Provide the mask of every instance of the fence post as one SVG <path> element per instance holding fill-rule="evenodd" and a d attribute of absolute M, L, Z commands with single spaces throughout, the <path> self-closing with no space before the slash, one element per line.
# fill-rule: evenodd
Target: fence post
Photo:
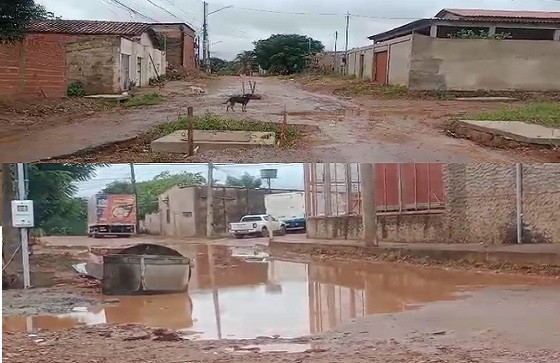
<path fill-rule="evenodd" d="M 516 163 L 516 198 L 517 206 L 516 210 L 517 224 L 517 244 L 523 244 L 523 165 L 520 163 Z"/>
<path fill-rule="evenodd" d="M 366 246 L 378 246 L 377 233 L 377 220 L 375 194 L 375 177 L 374 173 L 375 171 L 373 163 L 360 163 L 361 187 L 362 207 L 363 240 L 364 239 Z"/>
<path fill-rule="evenodd" d="M 188 155 L 193 157 L 194 153 L 194 123 L 193 106 L 189 107 L 188 108 L 187 112 L 188 116 Z"/>

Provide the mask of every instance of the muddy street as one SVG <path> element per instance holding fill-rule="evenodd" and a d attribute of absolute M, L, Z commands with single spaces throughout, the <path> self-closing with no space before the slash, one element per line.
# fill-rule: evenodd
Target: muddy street
<path fill-rule="evenodd" d="M 197 155 L 191 160 L 202 161 L 210 159 L 220 162 L 315 161 L 360 161 L 401 162 L 424 161 L 455 162 L 481 161 L 496 162 L 519 161 L 547 161 L 553 156 L 536 151 L 508 151 L 490 150 L 466 140 L 452 138 L 445 135 L 441 124 L 453 117 L 504 106 L 504 103 L 491 103 L 425 100 L 398 100 L 346 99 L 326 92 L 306 90 L 295 81 L 267 77 L 251 79 L 257 82 L 257 93 L 262 94 L 264 99 L 250 102 L 247 113 L 229 112 L 228 116 L 255 121 L 280 122 L 285 108 L 288 113 L 288 123 L 313 127 L 317 129 L 295 148 L 209 151 Z M 18 120 L 16 114 L 0 134 L 0 154 L 3 161 L 30 161 L 71 154 L 84 149 L 132 138 L 154 126 L 176 119 L 179 114 L 185 114 L 187 106 L 194 106 L 196 115 L 210 114 L 226 115 L 224 102 L 230 94 L 242 93 L 240 77 L 221 77 L 204 81 L 208 91 L 203 95 L 192 95 L 189 82 L 177 81 L 169 82 L 161 92 L 165 99 L 157 105 L 126 109 L 120 108 L 88 114 L 61 117 L 56 115 L 34 120 Z"/>
<path fill-rule="evenodd" d="M 177 249 L 196 261 L 188 294 L 127 297 L 103 296 L 91 289 L 75 289 L 76 280 L 31 291 L 3 290 L 3 358 L 16 362 L 38 362 L 46 354 L 56 362 L 69 358 L 68 352 L 80 347 L 78 356 L 99 361 L 133 361 L 141 356 L 146 361 L 179 361 L 192 360 L 215 361 L 330 361 L 337 356 L 351 362 L 373 361 L 386 362 L 466 362 L 553 361 L 559 356 L 558 311 L 560 307 L 560 286 L 557 279 L 525 275 L 511 275 L 348 260 L 298 260 L 267 253 L 259 238 L 242 245 L 234 240 L 229 246 L 221 244 L 184 244 Z M 58 238 L 59 244 L 54 243 L 38 252 L 45 254 L 67 251 L 69 238 Z M 77 239 L 72 248 L 76 256 L 82 253 Z M 24 343 L 36 346 L 33 350 L 23 348 Z M 56 267 L 62 272 L 69 265 Z M 97 248 L 112 247 L 107 243 Z"/>

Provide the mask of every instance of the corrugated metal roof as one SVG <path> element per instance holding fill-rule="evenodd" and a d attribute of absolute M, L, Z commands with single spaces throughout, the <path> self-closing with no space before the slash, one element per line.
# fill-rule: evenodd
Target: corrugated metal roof
<path fill-rule="evenodd" d="M 137 36 L 150 30 L 151 26 L 145 23 L 129 22 L 99 21 L 81 20 L 38 20 L 30 22 L 28 30 L 30 32 L 48 33 L 69 34 L 112 35 L 133 36 Z"/>
<path fill-rule="evenodd" d="M 473 9 L 442 9 L 435 17 L 442 17 L 447 13 L 460 17 L 473 18 L 491 18 L 496 19 L 503 18 L 526 19 L 556 20 L 560 20 L 560 12 L 532 11 L 495 10 Z"/>

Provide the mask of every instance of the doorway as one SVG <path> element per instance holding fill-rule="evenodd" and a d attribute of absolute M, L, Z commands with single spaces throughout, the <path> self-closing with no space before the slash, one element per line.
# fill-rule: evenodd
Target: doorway
<path fill-rule="evenodd" d="M 121 54 L 121 90 L 124 91 L 130 90 L 130 56 L 125 54 Z"/>
<path fill-rule="evenodd" d="M 142 59 L 141 57 L 137 57 L 137 68 L 136 66 L 137 74 L 137 81 L 136 86 L 141 87 L 142 85 L 142 62 L 143 64 Z"/>
<path fill-rule="evenodd" d="M 382 84 L 387 84 L 388 58 L 388 52 L 384 51 L 375 54 L 375 77 L 374 82 Z"/>
<path fill-rule="evenodd" d="M 363 78 L 364 74 L 365 62 L 365 54 L 360 54 L 359 67 L 359 77 L 360 79 Z"/>

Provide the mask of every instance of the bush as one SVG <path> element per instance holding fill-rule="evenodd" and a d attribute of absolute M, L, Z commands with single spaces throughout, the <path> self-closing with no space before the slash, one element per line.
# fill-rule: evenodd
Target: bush
<path fill-rule="evenodd" d="M 135 96 L 125 102 L 124 105 L 126 107 L 133 107 L 150 105 L 154 105 L 159 103 L 163 100 L 163 96 L 156 92 L 153 92 Z"/>
<path fill-rule="evenodd" d="M 70 84 L 69 85 L 67 89 L 67 96 L 76 98 L 85 96 L 85 91 L 83 83 L 79 81 L 75 81 Z"/>

